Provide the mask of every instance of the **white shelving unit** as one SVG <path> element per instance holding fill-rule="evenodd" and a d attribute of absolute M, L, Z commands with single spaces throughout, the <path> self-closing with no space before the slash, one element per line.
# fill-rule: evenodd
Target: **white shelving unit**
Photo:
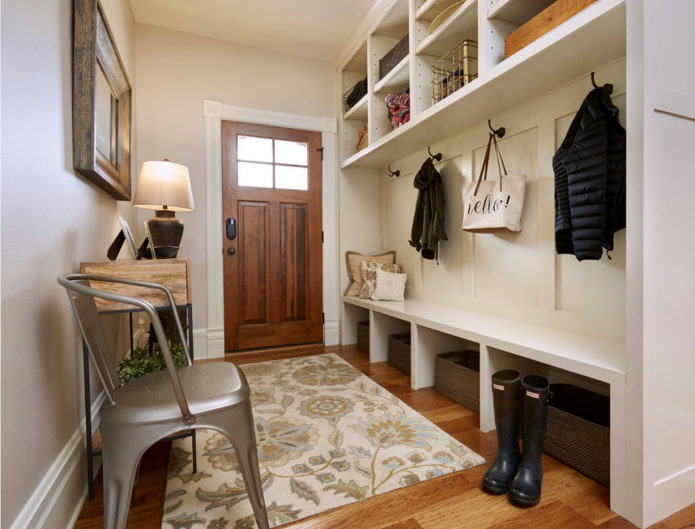
<path fill-rule="evenodd" d="M 436 104 L 430 106 L 431 88 L 429 77 L 411 88 L 411 101 L 418 99 L 428 101 L 418 113 L 416 104 L 412 104 L 410 122 L 387 134 L 372 135 L 370 126 L 370 145 L 359 152 L 346 152 L 341 167 L 379 168 L 408 153 L 443 139 L 467 127 L 494 117 L 504 111 L 583 76 L 594 69 L 624 57 L 626 50 L 626 29 L 625 0 L 600 0 L 507 59 L 498 62 L 491 68 L 485 70 L 484 65 L 490 61 L 490 56 L 500 52 L 479 46 L 478 78 Z M 476 0 L 469 0 L 458 8 L 450 25 L 468 27 L 476 18 Z M 418 48 L 432 53 L 436 35 L 441 35 L 446 42 L 451 42 L 446 23 L 423 41 L 428 45 Z M 410 62 L 414 64 L 423 61 L 424 52 L 411 52 Z M 429 68 L 436 59 L 431 55 L 427 55 Z M 461 32 L 461 40 L 471 36 L 465 32 Z M 485 40 L 482 35 L 478 42 Z"/>
<path fill-rule="evenodd" d="M 464 161 L 466 174 L 450 157 L 451 177 L 469 178 L 477 135 L 487 120 L 507 126 L 500 117 L 514 116 L 526 126 L 512 141 L 532 130 L 531 152 L 543 155 L 544 171 L 538 178 L 535 199 L 543 198 L 539 238 L 543 257 L 559 263 L 552 246 L 552 171 L 546 168 L 572 112 L 571 106 L 541 122 L 519 117 L 523 109 L 544 106 L 546 102 L 568 104 L 565 94 L 576 94 L 580 82 L 588 82 L 591 71 L 620 71 L 622 118 L 627 130 L 627 224 L 623 268 L 610 277 L 624 283 L 624 292 L 619 294 L 620 343 L 555 329 L 541 318 L 535 326 L 502 315 L 469 311 L 434 303 L 441 291 L 423 292 L 426 287 L 414 283 L 415 296 L 402 303 L 343 298 L 342 343 L 355 343 L 356 321 L 370 320 L 370 360 L 384 361 L 389 334 L 411 332 L 411 383 L 417 388 L 432 384 L 434 356 L 467 339 L 480 345 L 482 382 L 499 367 L 556 367 L 609 384 L 611 401 L 611 509 L 640 527 L 647 527 L 691 503 L 695 497 L 695 462 L 691 450 L 695 432 L 691 374 L 695 368 L 692 352 L 695 337 L 686 317 L 695 311 L 693 290 L 687 269 L 695 258 L 690 229 L 693 219 L 689 193 L 675 194 L 663 184 L 664 173 L 685 191 L 692 188 L 685 145 L 695 143 L 695 68 L 691 68 L 695 37 L 689 26 L 695 17 L 695 5 L 687 0 L 675 0 L 667 6 L 645 0 L 599 0 L 505 59 L 504 38 L 553 2 L 544 0 L 393 0 L 390 11 L 365 34 L 362 54 L 367 58 L 362 75 L 369 78 L 367 102 L 342 120 L 341 135 L 349 140 L 356 123 L 369 124 L 369 145 L 358 153 L 346 140 L 341 161 L 341 249 L 378 253 L 386 249 L 379 244 L 404 231 L 380 223 L 379 209 L 388 210 L 391 224 L 410 208 L 392 207 L 412 198 L 412 190 L 387 177 L 386 167 L 413 169 L 416 156 L 437 143 L 450 146 L 450 155 Z M 465 38 L 478 41 L 478 78 L 433 105 L 430 69 L 440 55 Z M 387 78 L 378 80 L 373 54 L 403 35 L 387 34 L 394 17 L 401 16 L 408 6 L 409 55 Z M 383 124 L 383 94 L 408 84 L 411 96 L 411 121 L 391 132 Z M 492 398 L 488 383 L 481 383 L 481 429 L 492 428 Z M 450 276 L 421 263 L 418 280 Z M 430 34 L 431 21 L 449 7 L 454 14 Z M 553 278 L 554 264 L 543 261 L 543 276 Z M 584 333 L 585 313 L 570 314 Z M 563 281 L 572 284 L 576 270 L 568 265 Z M 459 152 L 452 144 L 462 138 L 468 143 Z M 479 308 L 470 298 L 459 304 Z"/>

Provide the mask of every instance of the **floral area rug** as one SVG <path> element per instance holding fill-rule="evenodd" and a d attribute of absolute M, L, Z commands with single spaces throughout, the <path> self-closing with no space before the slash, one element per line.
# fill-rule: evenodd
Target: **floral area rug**
<path fill-rule="evenodd" d="M 312 356 L 241 365 L 251 387 L 260 467 L 269 522 L 274 527 L 396 489 L 484 463 L 484 459 L 446 433 L 335 354 Z M 257 527 L 231 444 L 220 434 L 211 430 L 197 430 L 198 472 L 192 473 L 190 437 L 176 440 L 172 446 L 162 529 L 249 529 Z"/>

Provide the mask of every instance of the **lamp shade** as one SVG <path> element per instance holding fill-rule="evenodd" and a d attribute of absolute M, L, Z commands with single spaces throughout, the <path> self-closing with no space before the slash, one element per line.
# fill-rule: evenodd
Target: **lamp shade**
<path fill-rule="evenodd" d="M 177 211 L 185 212 L 194 210 L 194 204 L 188 169 L 186 166 L 171 162 L 166 161 L 147 161 L 143 163 L 133 200 L 133 206 L 147 209 Z"/>

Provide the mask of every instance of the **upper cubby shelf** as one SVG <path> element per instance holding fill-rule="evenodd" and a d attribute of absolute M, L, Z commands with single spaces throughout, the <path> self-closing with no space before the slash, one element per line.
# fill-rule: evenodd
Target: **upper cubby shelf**
<path fill-rule="evenodd" d="M 377 139 L 366 148 L 343 160 L 342 168 L 382 168 L 399 158 L 449 137 L 468 127 L 483 123 L 501 113 L 583 76 L 589 76 L 590 72 L 626 56 L 626 0 L 600 0 L 506 59 L 480 73 L 476 81 L 464 86 L 441 102 L 411 116 L 410 122 Z"/>
<path fill-rule="evenodd" d="M 487 16 L 490 19 L 500 19 L 518 25 L 522 24 L 552 4 L 556 0 L 495 0 L 488 9 Z"/>
<path fill-rule="evenodd" d="M 393 91 L 409 83 L 409 57 L 406 56 L 387 74 L 374 85 L 374 93 L 384 93 Z"/>
<path fill-rule="evenodd" d="M 423 2 L 417 2 L 417 4 L 415 15 L 415 20 L 426 20 L 431 21 L 443 11 L 455 4 L 462 4 L 461 0 L 426 0 Z"/>
<path fill-rule="evenodd" d="M 426 54 L 436 56 L 442 56 L 467 37 L 477 41 L 477 0 L 467 0 L 463 2 L 457 2 L 440 12 L 429 24 L 429 34 L 421 40 L 416 49 L 416 54 Z M 438 23 L 440 16 L 442 21 Z"/>
<path fill-rule="evenodd" d="M 408 3 L 404 0 L 398 0 L 374 31 L 374 35 L 382 36 L 397 39 L 401 38 L 408 33 L 409 19 Z"/>

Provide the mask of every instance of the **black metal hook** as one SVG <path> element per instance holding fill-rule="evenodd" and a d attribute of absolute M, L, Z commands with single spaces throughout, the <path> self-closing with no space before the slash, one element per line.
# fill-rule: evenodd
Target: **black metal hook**
<path fill-rule="evenodd" d="M 392 171 L 390 167 L 390 165 L 388 165 L 389 178 L 390 177 L 394 177 L 398 178 L 400 175 L 400 170 Z"/>
<path fill-rule="evenodd" d="M 427 149 L 430 157 L 431 158 L 439 162 L 442 158 L 442 153 L 432 154 L 429 145 Z"/>
<path fill-rule="evenodd" d="M 497 128 L 499 129 L 494 129 L 491 125 L 491 121 L 489 118 L 488 123 L 488 125 L 491 131 L 499 138 L 503 138 L 507 130 L 503 127 Z"/>
<path fill-rule="evenodd" d="M 608 95 L 612 94 L 613 90 L 613 85 L 609 83 L 605 84 L 601 87 Z M 591 72 L 591 81 L 594 88 L 599 88 L 595 81 L 595 72 Z"/>

